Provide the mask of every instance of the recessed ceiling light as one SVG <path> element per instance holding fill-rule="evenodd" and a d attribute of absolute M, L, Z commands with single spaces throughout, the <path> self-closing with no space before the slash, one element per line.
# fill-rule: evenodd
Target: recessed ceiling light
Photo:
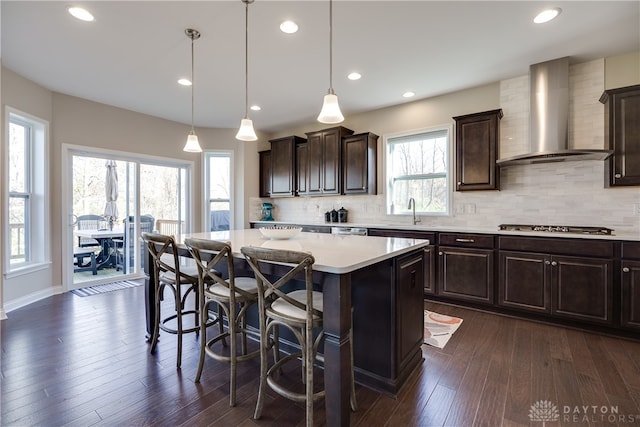
<path fill-rule="evenodd" d="M 250 107 L 251 110 L 256 111 L 260 111 L 261 109 L 261 107 L 257 105 L 254 105 Z"/>
<path fill-rule="evenodd" d="M 187 86 L 191 86 L 192 84 L 192 83 L 189 79 L 185 78 L 181 78 L 177 81 L 180 85 Z"/>
<path fill-rule="evenodd" d="M 78 19 L 83 21 L 90 22 L 94 21 L 94 16 L 87 10 L 81 7 L 77 7 L 73 6 L 68 8 L 68 12 L 74 17 Z"/>
<path fill-rule="evenodd" d="M 416 95 L 415 94 L 415 93 L 410 91 L 406 91 L 408 92 L 405 92 L 402 96 L 406 98 L 410 98 Z"/>
<path fill-rule="evenodd" d="M 362 77 L 360 73 L 356 72 L 352 72 L 346 77 L 351 80 L 358 80 Z"/>
<path fill-rule="evenodd" d="M 562 10 L 559 8 L 551 8 L 553 9 L 548 9 L 541 12 L 534 18 L 534 23 L 538 23 L 539 24 L 548 22 L 555 18 L 560 14 Z"/>
<path fill-rule="evenodd" d="M 280 25 L 280 30 L 285 33 L 290 34 L 296 33 L 298 30 L 298 26 L 295 22 L 287 20 L 287 21 L 282 22 Z"/>

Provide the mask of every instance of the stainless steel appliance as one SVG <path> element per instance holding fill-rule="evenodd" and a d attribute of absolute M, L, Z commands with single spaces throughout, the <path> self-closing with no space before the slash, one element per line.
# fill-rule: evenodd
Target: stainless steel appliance
<path fill-rule="evenodd" d="M 510 224 L 499 224 L 499 230 L 510 231 L 544 232 L 571 233 L 577 234 L 598 235 L 613 235 L 614 230 L 609 228 L 603 227 L 573 226 L 549 225 L 540 225 Z"/>
<path fill-rule="evenodd" d="M 331 233 L 333 234 L 352 235 L 358 235 L 365 236 L 368 234 L 368 230 L 366 228 L 358 227 L 331 227 Z"/>

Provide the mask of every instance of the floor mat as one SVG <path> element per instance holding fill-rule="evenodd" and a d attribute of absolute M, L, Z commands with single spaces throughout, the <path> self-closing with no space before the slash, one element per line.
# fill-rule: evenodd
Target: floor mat
<path fill-rule="evenodd" d="M 424 310 L 424 341 L 426 344 L 434 346 L 438 348 L 443 348 L 462 323 L 463 319 Z"/>
<path fill-rule="evenodd" d="M 71 290 L 71 294 L 72 293 L 78 296 L 83 297 L 100 294 L 133 287 L 141 286 L 145 283 L 141 280 L 135 281 L 121 281 L 100 285 L 90 287 L 82 288 Z"/>

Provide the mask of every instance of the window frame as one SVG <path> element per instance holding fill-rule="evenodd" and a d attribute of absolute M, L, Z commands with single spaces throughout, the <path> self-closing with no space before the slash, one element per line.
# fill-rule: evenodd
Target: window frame
<path fill-rule="evenodd" d="M 5 237 L 2 243 L 4 247 L 3 276 L 7 279 L 47 268 L 51 265 L 50 237 L 49 174 L 49 166 L 48 162 L 49 154 L 49 122 L 8 106 L 5 109 L 4 121 L 5 125 L 5 144 L 4 183 L 3 189 L 4 199 L 4 219 L 3 228 Z M 27 170 L 25 174 L 25 188 L 21 191 L 11 191 L 9 179 L 10 173 L 10 145 L 11 123 L 28 128 L 25 152 L 24 166 Z M 10 199 L 25 199 L 25 246 L 24 251 L 25 261 L 17 263 L 11 263 L 11 228 L 9 212 Z"/>
<path fill-rule="evenodd" d="M 384 170 L 386 215 L 391 217 L 411 215 L 412 211 L 405 206 L 393 206 L 393 188 L 392 163 L 391 146 L 400 139 L 409 139 L 414 136 L 432 133 L 446 133 L 447 140 L 445 157 L 446 161 L 446 172 L 440 172 L 424 174 L 419 174 L 394 178 L 399 180 L 420 179 L 427 180 L 432 179 L 445 178 L 446 186 L 445 192 L 446 196 L 445 207 L 445 211 L 440 212 L 424 211 L 416 209 L 416 215 L 433 217 L 444 216 L 452 216 L 453 185 L 454 169 L 453 153 L 454 149 L 453 144 L 453 124 L 443 124 L 424 128 L 384 135 Z M 422 201 L 416 197 L 416 206 L 422 206 Z"/>
<path fill-rule="evenodd" d="M 234 229 L 234 222 L 235 200 L 234 196 L 235 192 L 234 157 L 234 150 L 205 150 L 203 158 L 203 188 L 202 219 L 203 217 L 204 230 L 211 230 L 210 205 L 213 202 L 223 202 L 227 199 L 214 199 L 210 198 L 210 181 L 211 177 L 209 165 L 211 157 L 225 157 L 229 159 L 229 198 L 227 202 L 229 203 L 229 230 Z"/>

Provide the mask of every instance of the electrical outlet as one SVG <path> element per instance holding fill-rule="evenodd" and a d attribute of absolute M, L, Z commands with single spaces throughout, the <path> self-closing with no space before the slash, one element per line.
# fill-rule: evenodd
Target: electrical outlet
<path fill-rule="evenodd" d="M 459 205 L 455 205 L 454 212 L 456 214 L 463 214 L 465 210 L 465 205 L 461 204 L 457 204 Z"/>
<path fill-rule="evenodd" d="M 633 204 L 633 214 L 636 215 L 640 215 L 640 203 L 637 203 Z"/>
<path fill-rule="evenodd" d="M 465 205 L 465 213 L 470 214 L 475 214 L 476 210 L 476 206 L 475 203 L 470 203 Z"/>

